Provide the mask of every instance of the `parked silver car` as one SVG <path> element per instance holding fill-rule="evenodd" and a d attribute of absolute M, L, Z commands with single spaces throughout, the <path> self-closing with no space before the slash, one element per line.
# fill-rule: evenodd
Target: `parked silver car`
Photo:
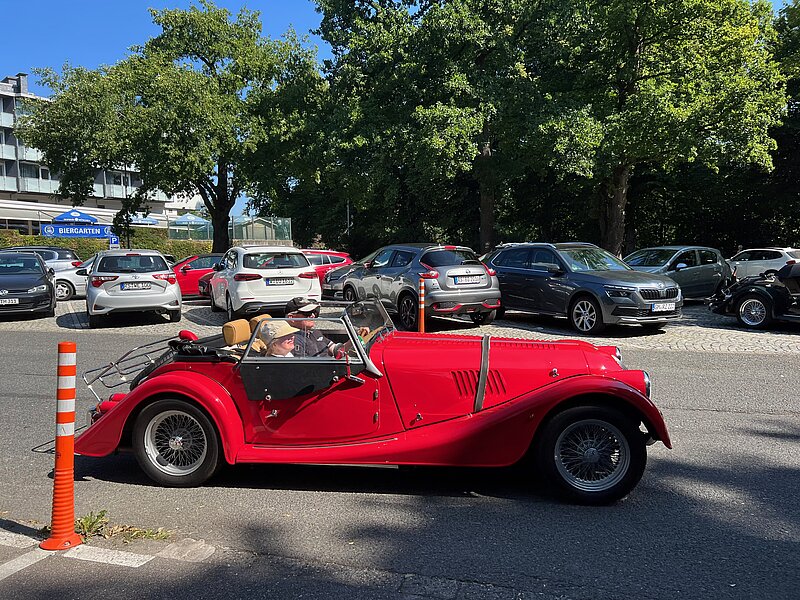
<path fill-rule="evenodd" d="M 374 259 L 379 249 L 359 260 L 343 266 L 335 268 L 327 272 L 322 280 L 322 300 L 343 300 L 343 288 L 345 280 L 349 274 L 358 268 L 363 267 L 364 264 Z"/>
<path fill-rule="evenodd" d="M 698 246 L 679 246 L 675 245 L 640 249 L 625 257 L 624 261 L 635 270 L 650 273 L 666 275 L 679 284 L 684 298 L 707 298 L 716 293 L 731 276 L 731 269 L 719 250 L 713 248 Z"/>
<path fill-rule="evenodd" d="M 57 246 L 42 246 L 32 245 L 30 246 L 19 246 L 4 248 L 3 251 L 22 252 L 31 252 L 35 253 L 41 257 L 48 268 L 52 268 L 56 272 L 66 269 L 75 268 L 81 263 L 80 259 L 74 251 L 70 249 Z"/>
<path fill-rule="evenodd" d="M 164 256 L 159 252 L 152 250 L 111 250 L 98 253 L 91 270 L 79 269 L 77 275 L 88 275 L 89 283 L 86 294 L 89 327 L 98 327 L 102 316 L 112 313 L 152 311 L 169 315 L 170 321 L 177 322 L 181 320 L 181 310 L 182 298 L 175 273 L 170 269 Z"/>
<path fill-rule="evenodd" d="M 388 311 L 398 313 L 400 327 L 409 330 L 416 330 L 419 311 L 419 281 L 423 280 L 425 287 L 425 316 L 440 315 L 468 315 L 477 325 L 492 323 L 500 304 L 500 290 L 498 281 L 493 270 L 481 263 L 475 253 L 468 247 L 418 243 L 390 245 L 380 249 L 373 259 L 359 266 L 348 274 L 343 285 L 343 295 L 345 302 L 373 298 L 380 299 Z"/>

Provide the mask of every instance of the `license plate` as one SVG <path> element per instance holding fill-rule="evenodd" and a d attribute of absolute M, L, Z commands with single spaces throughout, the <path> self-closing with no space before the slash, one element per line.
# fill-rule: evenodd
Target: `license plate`
<path fill-rule="evenodd" d="M 474 284 L 480 282 L 480 276 L 458 276 L 454 278 L 456 285 L 465 284 Z"/>
<path fill-rule="evenodd" d="M 0 305 L 10 305 L 19 304 L 19 299 L 17 298 L 2 298 L 4 299 L 0 299 Z"/>
<path fill-rule="evenodd" d="M 294 278 L 271 278 L 266 280 L 267 285 L 294 285 Z"/>
<path fill-rule="evenodd" d="M 128 283 L 121 283 L 119 287 L 123 290 L 140 290 L 151 289 L 151 282 L 130 282 Z"/>
<path fill-rule="evenodd" d="M 676 310 L 676 303 L 653 303 L 651 306 L 651 311 L 655 313 L 656 312 L 670 312 Z"/>

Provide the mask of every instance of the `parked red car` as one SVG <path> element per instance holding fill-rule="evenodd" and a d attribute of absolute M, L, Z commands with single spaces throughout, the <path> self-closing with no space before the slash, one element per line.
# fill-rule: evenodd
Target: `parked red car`
<path fill-rule="evenodd" d="M 210 281 L 214 274 L 213 270 L 201 276 L 198 280 L 198 294 L 203 298 L 211 300 L 211 292 Z"/>
<path fill-rule="evenodd" d="M 212 272 L 212 267 L 221 260 L 223 254 L 212 254 L 194 255 L 180 260 L 172 268 L 176 275 L 179 286 L 183 297 L 202 295 L 198 287 L 198 281 L 204 275 Z"/>
<path fill-rule="evenodd" d="M 352 257 L 347 253 L 328 250 L 310 249 L 300 249 L 308 258 L 318 275 L 320 282 L 324 281 L 324 275 L 329 271 L 333 269 L 353 263 Z"/>
<path fill-rule="evenodd" d="M 314 330 L 343 345 L 335 356 L 304 358 L 263 355 L 268 332 L 288 331 L 281 319 L 256 318 L 226 323 L 223 335 L 200 340 L 184 330 L 156 361 L 141 360 L 167 339 L 134 349 L 116 361 L 84 374 L 86 384 L 113 387 L 129 384 L 130 390 L 99 401 L 91 413 L 91 425 L 76 439 L 75 452 L 98 458 L 130 446 L 144 472 L 157 483 L 168 486 L 197 486 L 213 476 L 222 463 L 293 463 L 431 465 L 502 467 L 527 459 L 567 498 L 592 505 L 612 502 L 628 494 L 641 478 L 647 462 L 646 446 L 657 440 L 672 447 L 663 416 L 651 400 L 648 373 L 623 367 L 617 348 L 573 340 L 555 342 L 395 331 L 381 303 L 366 300 L 349 305 L 337 319 L 316 318 Z"/>

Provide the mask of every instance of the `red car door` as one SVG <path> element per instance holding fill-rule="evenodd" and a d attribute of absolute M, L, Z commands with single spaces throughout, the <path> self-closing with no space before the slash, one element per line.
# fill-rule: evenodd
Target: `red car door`
<path fill-rule="evenodd" d="M 212 271 L 213 265 L 220 261 L 222 254 L 214 254 L 212 255 L 203 255 L 190 257 L 180 262 L 173 267 L 179 285 L 183 296 L 195 296 L 199 295 L 198 282 L 202 276 Z"/>

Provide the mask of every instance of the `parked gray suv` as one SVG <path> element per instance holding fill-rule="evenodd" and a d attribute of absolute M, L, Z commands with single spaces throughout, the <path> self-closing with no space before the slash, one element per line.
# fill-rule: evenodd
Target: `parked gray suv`
<path fill-rule="evenodd" d="M 482 264 L 473 251 L 468 247 L 418 243 L 414 244 L 397 244 L 378 249 L 374 258 L 355 268 L 347 275 L 343 285 L 343 295 L 345 302 L 373 298 L 380 299 L 389 312 L 397 312 L 399 319 L 399 326 L 407 330 L 417 329 L 419 307 L 419 281 L 425 281 L 425 316 L 438 315 L 467 315 L 478 325 L 491 323 L 500 305 L 500 289 L 494 271 Z"/>
<path fill-rule="evenodd" d="M 485 257 L 486 264 L 496 271 L 500 284 L 503 308 L 535 313 L 567 317 L 574 328 L 581 333 L 597 334 L 608 324 L 638 324 L 650 329 L 659 329 L 668 322 L 680 319 L 683 300 L 679 286 L 666 276 L 635 271 L 617 257 L 592 244 L 575 242 L 557 244 L 535 243 L 506 244 L 498 247 Z"/>

